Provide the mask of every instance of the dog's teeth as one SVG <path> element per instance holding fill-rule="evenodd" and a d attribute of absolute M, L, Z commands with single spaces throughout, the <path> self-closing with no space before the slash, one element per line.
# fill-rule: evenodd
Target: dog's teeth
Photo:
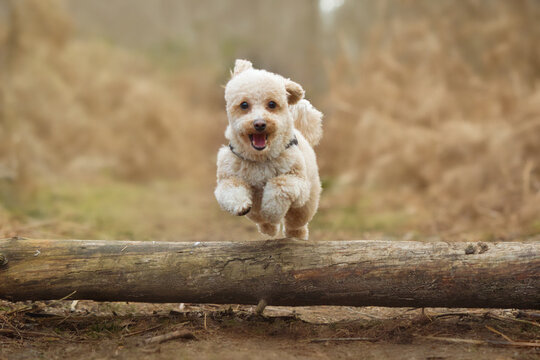
<path fill-rule="evenodd" d="M 264 148 L 266 145 L 266 134 L 254 134 L 251 136 L 252 142 L 252 144 L 257 148 Z"/>

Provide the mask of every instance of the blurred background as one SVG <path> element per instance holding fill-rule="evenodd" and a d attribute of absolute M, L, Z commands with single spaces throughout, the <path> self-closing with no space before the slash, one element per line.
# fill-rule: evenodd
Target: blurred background
<path fill-rule="evenodd" d="M 261 238 L 250 221 L 221 212 L 213 196 L 216 152 L 225 141 L 223 134 L 227 123 L 222 90 L 236 57 L 249 59 L 258 67 L 277 72 L 302 84 L 311 102 L 324 113 L 324 138 L 317 150 L 324 189 L 320 209 L 311 226 L 312 239 L 394 238 L 399 239 L 479 240 L 520 239 L 540 234 L 540 20 L 540 2 L 533 0 L 498 1 L 492 0 L 435 1 L 301 0 L 293 1 L 213 0 L 0 0 L 0 236 L 156 240 L 240 240 Z"/>

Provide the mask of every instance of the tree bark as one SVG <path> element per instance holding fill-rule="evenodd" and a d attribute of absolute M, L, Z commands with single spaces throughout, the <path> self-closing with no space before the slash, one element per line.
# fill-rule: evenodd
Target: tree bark
<path fill-rule="evenodd" d="M 9 300 L 41 300 L 61 298 L 75 291 L 71 299 L 85 299 L 103 301 L 122 301 L 257 304 L 262 298 L 270 305 L 302 306 L 307 305 L 387 306 L 396 307 L 483 307 L 540 309 L 540 241 L 494 243 L 379 241 L 303 241 L 289 239 L 243 242 L 154 242 L 5 239 L 0 241 L 0 297 Z"/>

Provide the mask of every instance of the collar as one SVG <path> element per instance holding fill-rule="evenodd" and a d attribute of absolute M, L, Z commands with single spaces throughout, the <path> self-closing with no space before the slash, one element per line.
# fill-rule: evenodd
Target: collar
<path fill-rule="evenodd" d="M 235 151 L 235 150 L 232 144 L 230 142 L 229 145 L 228 145 L 232 153 L 241 159 L 247 161 L 254 161 L 245 158 Z M 285 150 L 291 147 L 292 146 L 298 145 L 298 141 L 295 135 L 290 141 L 285 147 Z"/>

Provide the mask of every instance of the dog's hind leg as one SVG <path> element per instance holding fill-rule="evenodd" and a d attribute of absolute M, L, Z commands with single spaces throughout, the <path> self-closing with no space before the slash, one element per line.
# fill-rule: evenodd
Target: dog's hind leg
<path fill-rule="evenodd" d="M 313 215 L 308 206 L 303 206 L 299 208 L 290 208 L 285 217 L 285 236 L 289 238 L 297 238 L 307 240 L 309 234 L 307 225 L 309 221 Z"/>
<path fill-rule="evenodd" d="M 248 218 L 256 224 L 258 229 L 260 233 L 274 237 L 280 232 L 280 224 L 273 224 L 268 222 L 260 213 L 261 206 L 262 190 L 256 188 L 253 193 L 253 201 L 252 210 L 247 215 Z"/>
<path fill-rule="evenodd" d="M 302 227 L 297 229 L 286 229 L 286 237 L 289 238 L 296 238 L 304 240 L 308 240 L 309 233 L 307 224 Z"/>
<path fill-rule="evenodd" d="M 284 218 L 285 232 L 285 236 L 290 238 L 291 237 L 307 240 L 309 235 L 308 224 L 316 213 L 319 201 L 321 188 L 317 177 L 317 181 L 313 183 L 308 201 L 302 207 L 290 207 Z"/>
<path fill-rule="evenodd" d="M 278 234 L 279 230 L 280 224 L 262 223 L 258 223 L 257 226 L 260 233 L 268 235 L 272 237 L 276 236 Z"/>

